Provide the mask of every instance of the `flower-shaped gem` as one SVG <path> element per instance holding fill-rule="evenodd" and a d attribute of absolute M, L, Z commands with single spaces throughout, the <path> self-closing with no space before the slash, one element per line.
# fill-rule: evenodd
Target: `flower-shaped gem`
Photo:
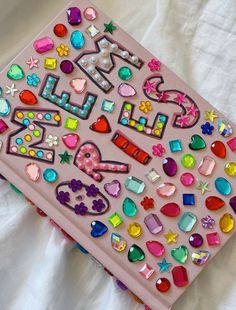
<path fill-rule="evenodd" d="M 153 72 L 161 70 L 160 69 L 161 63 L 160 61 L 156 59 L 152 59 L 148 64 L 148 66 L 150 70 L 151 71 Z"/>
<path fill-rule="evenodd" d="M 150 111 L 152 110 L 152 106 L 150 101 L 141 101 L 139 106 L 139 110 L 145 113 L 146 114 Z"/>
<path fill-rule="evenodd" d="M 88 209 L 84 203 L 82 201 L 80 204 L 76 204 L 74 208 L 75 214 L 83 216 L 87 213 Z"/>
<path fill-rule="evenodd" d="M 93 200 L 93 203 L 92 208 L 94 211 L 101 212 L 105 207 L 105 205 L 102 199 L 97 199 L 99 200 Z"/>
<path fill-rule="evenodd" d="M 207 216 L 201 219 L 202 227 L 206 229 L 212 229 L 215 223 L 215 221 L 211 216 L 207 215 Z"/>
<path fill-rule="evenodd" d="M 150 197 L 145 196 L 143 200 L 142 199 L 141 204 L 145 210 L 151 209 L 154 208 L 154 199 L 152 198 L 148 198 Z"/>
<path fill-rule="evenodd" d="M 83 185 L 81 181 L 80 180 L 72 179 L 69 185 L 68 186 L 73 192 L 77 192 L 77 191 L 82 189 Z"/>
<path fill-rule="evenodd" d="M 211 122 L 206 122 L 205 124 L 201 125 L 202 133 L 206 135 L 212 135 L 214 128 L 214 126 L 209 123 Z"/>
<path fill-rule="evenodd" d="M 64 205 L 65 204 L 69 202 L 70 200 L 70 196 L 69 192 L 60 191 L 57 195 L 57 197 L 56 197 L 59 202 Z"/>
<path fill-rule="evenodd" d="M 28 75 L 27 78 L 27 83 L 30 87 L 31 86 L 37 87 L 40 81 L 40 79 L 34 72 L 32 75 Z"/>
<path fill-rule="evenodd" d="M 153 145 L 152 150 L 153 155 L 158 157 L 162 157 L 165 151 L 166 151 L 164 147 L 160 144 L 156 144 L 158 145 Z"/>
<path fill-rule="evenodd" d="M 92 185 L 86 187 L 86 195 L 89 197 L 97 197 L 95 196 L 99 193 L 99 189 L 93 184 L 90 184 Z"/>
<path fill-rule="evenodd" d="M 57 52 L 60 57 L 67 56 L 68 56 L 69 52 L 69 47 L 63 44 L 60 44 L 56 49 Z"/>
<path fill-rule="evenodd" d="M 48 145 L 50 147 L 57 146 L 59 142 L 58 139 L 58 137 L 53 135 L 49 134 L 45 141 Z"/>

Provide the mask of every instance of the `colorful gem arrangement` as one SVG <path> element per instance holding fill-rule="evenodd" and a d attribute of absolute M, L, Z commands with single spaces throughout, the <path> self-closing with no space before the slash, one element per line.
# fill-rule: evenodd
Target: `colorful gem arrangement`
<path fill-rule="evenodd" d="M 50 26 L 50 36 L 46 35 L 36 39 L 31 47 L 31 55 L 22 62 L 11 64 L 2 80 L 7 82 L 0 89 L 0 152 L 10 163 L 17 159 L 24 168 L 21 177 L 26 177 L 32 187 L 38 185 L 47 188 L 47 196 L 51 195 L 52 205 L 64 214 L 68 212 L 74 216 L 76 225 L 101 247 L 108 244 L 113 254 L 122 257 L 125 269 L 139 276 L 144 286 L 163 296 L 173 289 L 178 296 L 182 293 L 181 289 L 189 284 L 225 241 L 235 228 L 236 198 L 233 179 L 236 175 L 236 162 L 233 157 L 236 147 L 236 139 L 233 135 L 233 126 L 209 106 L 209 110 L 205 112 L 206 103 L 196 95 L 189 96 L 188 90 L 167 89 L 160 61 L 154 58 L 143 60 L 138 55 L 138 49 L 126 48 L 120 40 L 120 29 L 111 21 L 105 20 L 103 30 L 97 21 L 99 14 L 94 7 L 79 8 L 75 6 L 67 9 L 63 16 L 65 21 Z M 88 43 L 94 48 L 88 50 Z M 119 286 L 128 289 L 120 282 Z M 40 216 L 45 215 L 41 209 Z"/>

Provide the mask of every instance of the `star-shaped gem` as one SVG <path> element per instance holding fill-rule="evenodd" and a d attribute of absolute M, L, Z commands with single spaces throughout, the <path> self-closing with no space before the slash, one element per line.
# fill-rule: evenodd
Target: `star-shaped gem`
<path fill-rule="evenodd" d="M 144 85 L 143 89 L 146 90 L 146 93 L 149 94 L 153 92 L 156 92 L 156 84 L 158 83 L 154 82 L 146 81 L 145 85 Z"/>
<path fill-rule="evenodd" d="M 111 22 L 107 24 L 105 22 L 104 25 L 105 27 L 104 32 L 110 32 L 108 33 L 113 34 L 113 30 L 114 32 L 117 28 L 117 27 L 113 25 L 112 20 Z"/>
<path fill-rule="evenodd" d="M 34 68 L 38 68 L 38 65 L 39 59 L 34 59 L 33 57 L 29 57 L 31 58 L 25 63 L 29 65 L 29 68 L 30 70 Z"/>
<path fill-rule="evenodd" d="M 165 272 L 169 272 L 169 268 L 173 267 L 172 266 L 172 263 L 168 263 L 165 258 L 162 260 L 162 262 L 157 263 L 160 268 L 159 271 L 160 273 Z"/>
<path fill-rule="evenodd" d="M 165 239 L 166 237 L 167 244 L 174 243 L 178 242 L 176 240 L 176 239 L 178 236 L 179 235 L 173 232 L 171 231 L 173 230 L 169 230 L 167 234 L 164 234 Z"/>
<path fill-rule="evenodd" d="M 197 112 L 199 111 L 193 103 L 190 107 L 186 107 L 187 113 L 187 115 L 193 115 L 191 116 L 195 117 Z"/>
<path fill-rule="evenodd" d="M 70 164 L 70 159 L 74 157 L 73 156 L 68 154 L 68 153 L 66 150 L 63 154 L 59 154 L 59 156 L 61 159 L 60 163 L 62 164 L 67 163 L 65 164 Z"/>
<path fill-rule="evenodd" d="M 167 103 L 167 100 L 170 96 L 164 92 L 160 92 L 162 93 L 156 94 L 158 98 L 158 101 L 161 102 Z"/>
<path fill-rule="evenodd" d="M 205 114 L 205 120 L 208 120 L 212 122 L 213 123 L 216 117 L 217 118 L 219 117 L 216 115 L 214 110 L 210 110 L 212 111 L 206 111 Z"/>
<path fill-rule="evenodd" d="M 13 98 L 15 95 L 15 93 L 19 91 L 16 87 L 15 89 L 15 84 L 14 83 L 10 86 L 6 85 L 6 89 L 7 89 L 5 93 L 8 94 L 10 94 Z"/>
<path fill-rule="evenodd" d="M 179 124 L 181 128 L 186 127 L 189 125 L 189 117 L 186 115 L 181 115 L 181 116 L 178 120 Z"/>
<path fill-rule="evenodd" d="M 206 194 L 204 193 L 211 190 L 209 188 L 209 183 L 201 181 L 198 181 L 196 188 L 201 191 L 202 195 Z"/>
<path fill-rule="evenodd" d="M 178 102 L 178 105 L 182 105 L 185 101 L 186 95 L 184 94 L 182 94 L 178 93 L 180 94 L 176 94 L 178 95 L 173 99 Z"/>

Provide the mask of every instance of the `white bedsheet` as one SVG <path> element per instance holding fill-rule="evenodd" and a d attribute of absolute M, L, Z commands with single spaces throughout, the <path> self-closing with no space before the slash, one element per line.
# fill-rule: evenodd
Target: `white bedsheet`
<path fill-rule="evenodd" d="M 81 310 L 103 310 L 140 309 L 144 307 L 135 303 L 128 294 L 117 289 L 113 278 L 109 277 L 102 269 L 85 255 L 74 249 L 72 244 L 64 239 L 59 232 L 48 223 L 48 219 L 41 219 L 24 199 L 10 190 L 7 182 L 0 181 L 0 310 L 7 310 Z M 236 123 L 236 0 L 121 0 L 94 0 L 94 3 L 104 10 L 107 14 L 180 76 L 197 91 Z M 176 310 L 236 310 L 236 238 L 233 238 L 229 243 L 188 290 L 174 308 Z M 68 1 L 64 0 L 0 0 L 0 29 L 1 49 L 0 66 L 6 65 L 28 42 Z"/>

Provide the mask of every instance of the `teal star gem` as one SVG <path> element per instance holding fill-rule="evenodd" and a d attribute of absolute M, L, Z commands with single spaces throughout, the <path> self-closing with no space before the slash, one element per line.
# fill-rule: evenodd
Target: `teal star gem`
<path fill-rule="evenodd" d="M 201 191 L 202 195 L 204 195 L 206 191 L 210 191 L 209 187 L 209 183 L 201 181 L 198 181 L 196 188 Z"/>
<path fill-rule="evenodd" d="M 113 31 L 117 29 L 117 27 L 113 25 L 112 20 L 111 22 L 107 24 L 105 22 L 104 25 L 105 27 L 104 32 L 110 32 L 108 33 L 113 34 Z"/>
<path fill-rule="evenodd" d="M 160 268 L 160 270 L 158 270 L 162 273 L 163 272 L 169 272 L 169 268 L 173 267 L 172 266 L 172 263 L 168 263 L 165 258 L 161 261 L 163 262 L 157 263 Z"/>
<path fill-rule="evenodd" d="M 63 154 L 59 154 L 59 156 L 61 159 L 60 163 L 62 164 L 67 163 L 65 164 L 70 164 L 70 159 L 74 158 L 73 157 L 71 154 L 70 156 L 66 150 Z"/>

